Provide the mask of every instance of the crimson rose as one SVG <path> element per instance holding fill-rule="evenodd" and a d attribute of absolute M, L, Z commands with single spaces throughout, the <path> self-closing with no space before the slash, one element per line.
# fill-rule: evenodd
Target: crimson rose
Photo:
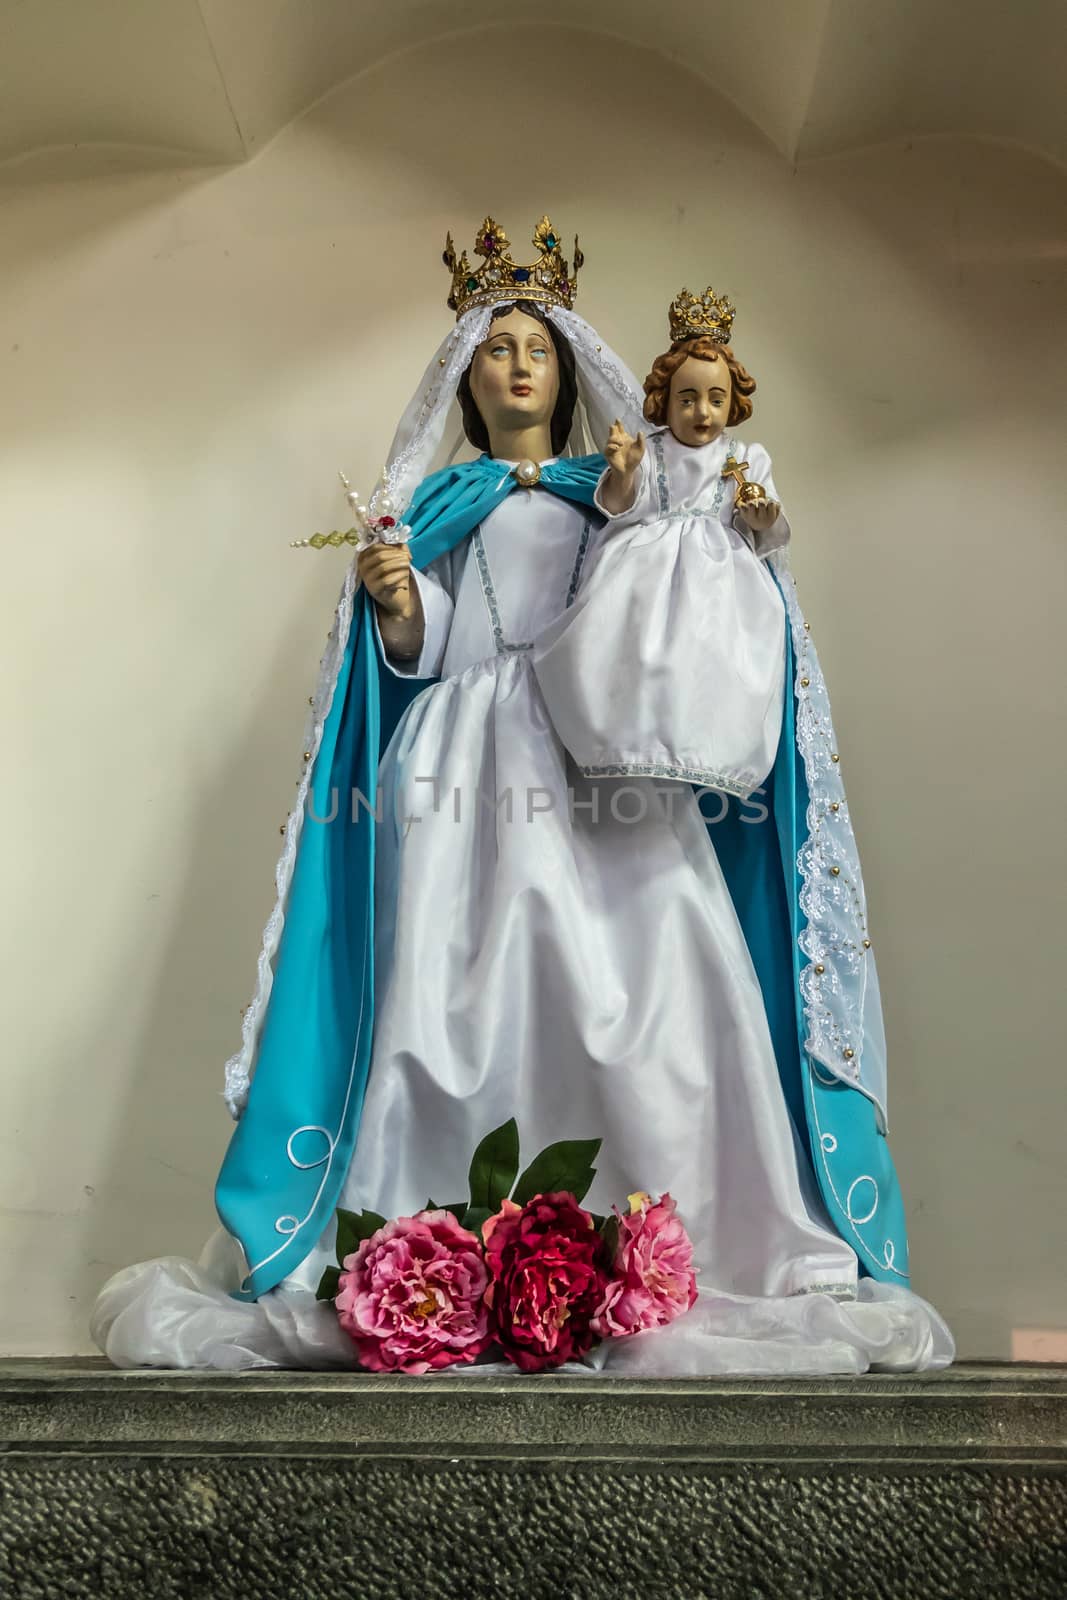
<path fill-rule="evenodd" d="M 562 1192 L 535 1196 L 522 1207 L 507 1198 L 482 1229 L 490 1280 L 485 1299 L 493 1314 L 496 1338 L 507 1358 L 525 1373 L 550 1368 L 587 1352 L 597 1340 L 590 1324 L 607 1291 L 608 1275 L 604 1244 L 589 1213 L 582 1209 L 572 1194 Z"/>

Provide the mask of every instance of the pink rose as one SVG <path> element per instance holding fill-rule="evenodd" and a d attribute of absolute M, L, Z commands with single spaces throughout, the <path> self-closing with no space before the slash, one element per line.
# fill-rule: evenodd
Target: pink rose
<path fill-rule="evenodd" d="M 488 1277 L 481 1242 L 447 1211 L 425 1211 L 387 1223 L 344 1260 L 334 1304 L 340 1323 L 354 1341 L 362 1365 L 376 1372 L 392 1371 L 419 1374 L 449 1365 L 472 1362 L 490 1343 L 489 1317 L 485 1299 Z"/>
<path fill-rule="evenodd" d="M 521 1207 L 505 1198 L 501 1210 L 484 1224 L 483 1233 L 491 1280 L 486 1298 L 494 1317 L 497 1341 L 506 1357 L 526 1373 L 554 1367 L 589 1350 L 596 1341 L 590 1322 L 607 1289 L 603 1243 L 591 1217 L 569 1193 L 538 1195 Z"/>
<path fill-rule="evenodd" d="M 692 1245 L 669 1193 L 653 1203 L 649 1194 L 639 1193 L 629 1196 L 630 1212 L 626 1216 L 613 1207 L 619 1224 L 613 1276 L 593 1318 L 593 1330 L 602 1337 L 623 1337 L 667 1324 L 690 1308 L 698 1296 L 692 1261 Z"/>

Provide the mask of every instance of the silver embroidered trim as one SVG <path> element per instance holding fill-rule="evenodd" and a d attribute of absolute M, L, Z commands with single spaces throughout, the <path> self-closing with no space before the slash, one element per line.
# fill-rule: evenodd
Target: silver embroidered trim
<path fill-rule="evenodd" d="M 483 595 L 488 613 L 495 646 L 498 652 L 504 652 L 507 647 L 505 642 L 496 593 L 489 567 L 480 526 L 473 531 L 472 539 Z"/>
<path fill-rule="evenodd" d="M 672 510 L 664 447 L 664 437 L 661 432 L 649 436 L 656 464 L 656 480 L 659 509 L 659 520 L 673 520 L 709 516 L 718 519 L 729 480 L 719 474 L 710 508 L 695 507 Z M 724 460 L 736 454 L 737 442 L 729 437 L 724 440 L 726 454 Z"/>
<path fill-rule="evenodd" d="M 720 473 L 717 483 L 712 506 L 712 515 L 719 519 L 729 480 Z M 728 437 L 725 441 L 725 452 L 724 463 L 732 456 L 736 457 L 737 441 Z"/>
<path fill-rule="evenodd" d="M 579 583 L 590 536 L 591 518 L 587 518 L 584 524 L 580 538 L 575 562 L 568 589 L 565 604 L 565 609 L 569 608 L 573 603 Z"/>
<path fill-rule="evenodd" d="M 727 776 L 708 769 L 689 767 L 668 763 L 642 762 L 621 762 L 593 765 L 580 765 L 579 772 L 590 778 L 622 776 L 661 777 L 693 783 L 746 800 L 759 787 L 760 775 L 753 774 L 749 780 L 742 775 Z"/>
<path fill-rule="evenodd" d="M 497 595 L 492 577 L 481 531 L 480 525 L 471 536 L 482 589 L 488 613 L 497 653 L 512 653 L 531 650 L 535 641 L 510 642 L 505 640 Z M 592 519 L 587 517 L 580 536 L 576 556 L 568 586 L 565 609 L 572 604 L 579 582 L 585 555 L 588 545 Z"/>
<path fill-rule="evenodd" d="M 651 442 L 656 461 L 656 480 L 659 512 L 661 516 L 667 516 L 670 510 L 670 501 L 662 434 L 656 434 L 651 437 Z"/>

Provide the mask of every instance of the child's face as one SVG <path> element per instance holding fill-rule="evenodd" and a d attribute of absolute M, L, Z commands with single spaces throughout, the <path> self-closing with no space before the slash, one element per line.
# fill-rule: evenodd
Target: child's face
<path fill-rule="evenodd" d="M 694 447 L 706 445 L 720 436 L 727 424 L 731 406 L 732 384 L 728 364 L 720 358 L 712 360 L 689 356 L 673 375 L 668 401 L 667 420 L 671 433 L 683 444 Z"/>

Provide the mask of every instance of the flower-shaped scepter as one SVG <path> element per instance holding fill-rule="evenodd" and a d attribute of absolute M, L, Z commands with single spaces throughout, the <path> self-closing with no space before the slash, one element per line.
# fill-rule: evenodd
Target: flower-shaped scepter
<path fill-rule="evenodd" d="M 344 545 L 354 546 L 357 554 L 374 543 L 397 544 L 406 542 L 412 533 L 410 527 L 397 519 L 393 500 L 386 489 L 379 487 L 372 496 L 369 508 L 363 501 L 358 491 L 353 489 L 345 474 L 339 471 L 346 498 L 356 520 L 356 525 L 343 532 L 335 530 L 328 534 L 316 533 L 307 539 L 291 541 L 291 548 L 338 548 Z"/>

